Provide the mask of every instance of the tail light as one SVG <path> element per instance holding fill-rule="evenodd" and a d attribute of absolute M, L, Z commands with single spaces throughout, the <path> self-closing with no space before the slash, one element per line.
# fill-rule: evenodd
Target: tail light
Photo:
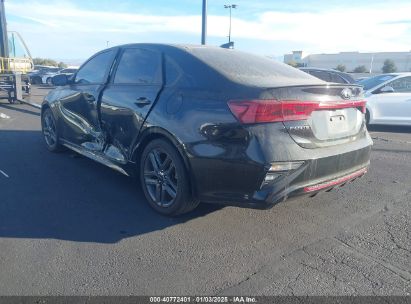
<path fill-rule="evenodd" d="M 242 101 L 232 100 L 228 102 L 229 108 L 235 117 L 242 123 L 246 124 L 289 121 L 304 120 L 308 119 L 313 111 L 320 110 L 330 110 L 346 108 L 356 108 L 360 109 L 362 113 L 365 113 L 365 101 L 354 101 L 332 102 L 323 103 L 314 101 L 302 101 L 286 100 L 282 101 L 274 100 L 248 100 Z"/>

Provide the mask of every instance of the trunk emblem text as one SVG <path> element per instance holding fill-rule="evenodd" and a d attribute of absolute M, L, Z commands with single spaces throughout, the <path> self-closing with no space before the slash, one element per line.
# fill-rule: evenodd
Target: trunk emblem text
<path fill-rule="evenodd" d="M 291 126 L 290 125 L 289 130 L 294 131 L 308 130 L 312 128 L 308 125 L 304 125 L 302 126 Z"/>

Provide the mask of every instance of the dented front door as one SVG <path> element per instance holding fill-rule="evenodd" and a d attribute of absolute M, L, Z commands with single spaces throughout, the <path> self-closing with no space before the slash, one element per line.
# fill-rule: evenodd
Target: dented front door
<path fill-rule="evenodd" d="M 111 67 L 116 53 L 115 48 L 107 51 L 100 53 L 93 57 L 81 67 L 69 86 L 65 92 L 65 96 L 59 99 L 58 105 L 62 118 L 65 120 L 63 132 L 63 137 L 70 142 L 79 145 L 85 146 L 94 150 L 98 149 L 102 144 L 103 139 L 99 116 L 99 109 L 101 98 L 101 94 L 106 84 Z M 90 147 L 94 143 L 96 147 Z"/>

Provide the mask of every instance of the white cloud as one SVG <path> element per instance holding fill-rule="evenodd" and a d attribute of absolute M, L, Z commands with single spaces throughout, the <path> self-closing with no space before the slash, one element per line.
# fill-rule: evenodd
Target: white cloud
<path fill-rule="evenodd" d="M 301 46 L 298 48 L 311 52 L 366 51 L 410 51 L 411 31 L 411 23 L 396 23 L 392 21 L 408 20 L 411 9 L 411 3 L 392 5 L 388 1 L 386 5 L 373 8 L 371 4 L 366 8 L 353 8 L 335 9 L 313 13 L 268 11 L 260 14 L 253 20 L 233 18 L 232 23 L 232 34 L 236 41 L 244 39 L 252 39 L 267 43 L 268 48 L 261 51 L 267 54 L 281 55 L 277 51 L 290 52 L 283 45 Z M 6 6 L 8 14 L 18 16 L 36 22 L 28 27 L 22 21 L 9 23 L 24 35 L 43 35 L 44 38 L 68 35 L 79 37 L 79 43 L 90 43 L 94 40 L 86 38 L 95 35 L 101 35 L 114 42 L 117 34 L 122 34 L 119 43 L 132 42 L 136 40 L 122 41 L 128 38 L 135 39 L 139 34 L 166 35 L 171 42 L 174 35 L 200 35 L 201 15 L 166 16 L 84 10 L 74 6 L 68 2 L 62 2 L 45 4 L 21 1 L 17 2 L 7 1 Z M 210 15 L 208 21 L 208 34 L 210 38 L 223 39 L 227 36 L 228 24 L 227 16 Z M 277 41 L 281 45 L 275 50 L 268 49 Z M 197 44 L 198 40 L 188 42 Z"/>

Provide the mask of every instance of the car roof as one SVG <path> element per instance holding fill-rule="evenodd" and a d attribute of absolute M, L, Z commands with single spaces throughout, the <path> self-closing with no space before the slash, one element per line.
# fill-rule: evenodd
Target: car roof
<path fill-rule="evenodd" d="M 324 85 L 325 82 L 304 72 L 272 59 L 254 54 L 232 49 L 227 49 L 216 46 L 185 44 L 170 44 L 148 43 L 135 43 L 116 46 L 99 52 L 99 53 L 107 51 L 111 49 L 114 50 L 121 48 L 139 47 L 164 53 L 171 56 L 184 70 L 192 72 L 208 81 L 210 77 L 214 77 L 217 74 L 232 82 L 243 85 L 255 87 L 281 87 L 293 85 Z M 270 70 L 264 70 L 258 69 L 258 66 L 264 66 L 263 62 L 270 60 Z M 189 57 L 181 56 L 183 53 L 191 56 Z M 201 74 L 198 69 L 202 69 Z M 211 76 L 206 79 L 206 75 Z M 198 64 L 197 69 L 194 67 Z"/>
<path fill-rule="evenodd" d="M 396 77 L 399 76 L 411 76 L 411 72 L 399 72 L 397 73 L 393 73 L 381 74 L 384 75 L 392 75 Z"/>
<path fill-rule="evenodd" d="M 105 49 L 100 52 L 103 52 L 112 49 L 120 48 L 135 47 L 144 47 L 156 49 L 168 49 L 172 48 L 189 51 L 189 50 L 202 48 L 205 49 L 221 49 L 221 47 L 208 45 L 186 44 L 175 44 L 169 43 L 171 44 L 163 43 L 129 43 L 131 44 L 126 44 L 120 45 Z"/>

